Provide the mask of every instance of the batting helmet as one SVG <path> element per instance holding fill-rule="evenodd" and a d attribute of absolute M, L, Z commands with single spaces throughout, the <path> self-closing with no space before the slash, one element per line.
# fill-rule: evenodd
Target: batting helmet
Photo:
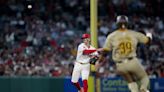
<path fill-rule="evenodd" d="M 128 25 L 128 17 L 124 15 L 119 15 L 121 16 L 117 16 L 116 23 L 116 24 L 119 29 L 121 27 L 122 29 L 123 24 L 126 28 Z"/>
<path fill-rule="evenodd" d="M 85 34 L 82 35 L 82 39 L 89 38 L 90 38 L 90 35 L 85 33 Z"/>

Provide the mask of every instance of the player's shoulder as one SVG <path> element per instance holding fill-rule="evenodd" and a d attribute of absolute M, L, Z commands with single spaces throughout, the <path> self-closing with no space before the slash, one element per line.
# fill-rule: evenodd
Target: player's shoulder
<path fill-rule="evenodd" d="M 86 45 L 84 43 L 80 43 L 78 46 L 78 47 L 82 47 Z"/>
<path fill-rule="evenodd" d="M 114 31 L 110 33 L 106 36 L 109 38 L 111 38 L 117 34 L 117 31 Z"/>
<path fill-rule="evenodd" d="M 139 35 L 144 34 L 142 32 L 134 30 L 129 30 L 129 32 L 135 35 Z"/>
<path fill-rule="evenodd" d="M 128 33 L 131 35 L 135 35 L 139 33 L 135 30 L 128 29 Z"/>

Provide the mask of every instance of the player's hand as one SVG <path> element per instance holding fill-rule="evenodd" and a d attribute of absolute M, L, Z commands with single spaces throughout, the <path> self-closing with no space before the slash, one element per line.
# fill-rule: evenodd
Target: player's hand
<path fill-rule="evenodd" d="M 105 50 L 102 48 L 98 48 L 97 51 L 99 53 L 101 53 Z"/>
<path fill-rule="evenodd" d="M 146 34 L 147 38 L 148 36 L 152 41 L 153 36 L 152 38 L 152 33 L 147 31 Z"/>

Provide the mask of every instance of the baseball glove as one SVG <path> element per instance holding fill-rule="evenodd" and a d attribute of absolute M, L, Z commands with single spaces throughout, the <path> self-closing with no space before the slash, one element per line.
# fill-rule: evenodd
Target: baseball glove
<path fill-rule="evenodd" d="M 90 64 L 95 65 L 96 61 L 100 58 L 97 56 L 93 56 L 95 57 L 90 58 Z"/>

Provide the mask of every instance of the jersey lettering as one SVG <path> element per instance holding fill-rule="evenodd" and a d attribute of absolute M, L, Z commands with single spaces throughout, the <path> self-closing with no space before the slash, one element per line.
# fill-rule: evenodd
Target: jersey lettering
<path fill-rule="evenodd" d="M 132 51 L 132 43 L 130 42 L 121 42 L 118 46 L 118 53 L 121 55 L 127 55 L 131 53 Z"/>

